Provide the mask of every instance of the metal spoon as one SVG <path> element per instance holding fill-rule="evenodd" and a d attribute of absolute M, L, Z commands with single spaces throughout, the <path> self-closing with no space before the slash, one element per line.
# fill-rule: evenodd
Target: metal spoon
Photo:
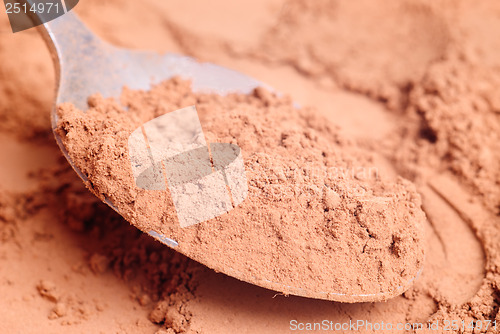
<path fill-rule="evenodd" d="M 124 86 L 134 89 L 148 90 L 153 83 L 158 83 L 174 76 L 180 76 L 192 81 L 193 91 L 209 91 L 221 94 L 236 92 L 246 94 L 263 83 L 242 74 L 210 63 L 200 63 L 189 57 L 172 54 L 161 55 L 156 53 L 132 51 L 116 47 L 104 42 L 87 29 L 74 13 L 69 12 L 60 17 L 41 25 L 39 29 L 49 48 L 55 64 L 58 90 L 55 105 L 65 102 L 72 102 L 78 109 L 87 110 L 87 97 L 97 92 L 106 97 L 119 97 Z M 213 259 L 213 263 L 206 262 L 205 265 L 240 279 L 245 279 L 250 283 L 279 291 L 283 289 L 297 295 L 339 301 L 369 301 L 384 300 L 400 294 L 412 283 L 410 282 L 396 291 L 351 296 L 334 292 L 309 291 L 301 288 L 292 288 L 279 282 L 270 282 L 260 278 L 248 278 L 238 277 L 238 273 L 217 265 L 217 259 Z M 54 132 L 58 145 L 73 168 L 83 181 L 87 182 L 87 177 L 78 169 L 72 161 L 58 134 Z M 155 231 L 145 231 L 163 243 L 175 249 L 178 242 Z M 56 129 L 57 119 L 55 107 L 52 113 L 52 128 Z M 108 199 L 107 204 L 118 212 L 115 206 Z M 27 0 L 28 4 L 33 0 Z"/>

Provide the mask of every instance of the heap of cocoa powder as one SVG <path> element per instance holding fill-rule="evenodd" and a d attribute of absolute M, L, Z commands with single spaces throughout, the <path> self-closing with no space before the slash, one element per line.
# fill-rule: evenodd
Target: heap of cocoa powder
<path fill-rule="evenodd" d="M 279 97 L 259 87 L 251 95 L 233 94 L 224 97 L 216 94 L 192 92 L 188 81 L 173 78 L 146 91 L 124 90 L 120 103 L 97 95 L 89 97 L 89 110 L 82 112 L 69 103 L 58 107 L 59 120 L 57 130 L 74 163 L 88 179 L 87 187 L 103 200 L 108 199 L 126 219 L 144 231 L 155 231 L 178 242 L 176 250 L 214 269 L 247 281 L 285 293 L 349 302 L 383 300 L 405 292 L 423 265 L 423 222 L 425 217 L 420 207 L 420 198 L 412 184 L 401 178 L 391 180 L 379 172 L 370 152 L 359 148 L 340 136 L 337 129 L 313 110 L 296 108 L 288 97 Z M 142 190 L 136 186 L 131 170 L 127 141 L 132 131 L 151 119 L 190 105 L 197 107 L 207 141 L 236 144 L 241 148 L 250 192 L 244 202 L 226 214 L 196 225 L 180 228 L 169 191 Z"/>

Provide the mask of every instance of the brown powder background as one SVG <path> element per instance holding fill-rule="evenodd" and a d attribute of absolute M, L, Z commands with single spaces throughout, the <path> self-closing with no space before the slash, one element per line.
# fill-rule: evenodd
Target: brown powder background
<path fill-rule="evenodd" d="M 1 331 L 30 333 L 155 332 L 158 328 L 148 318 L 166 329 L 159 332 L 225 333 L 244 332 L 273 333 L 288 332 L 291 318 L 304 322 L 328 320 L 340 322 L 358 319 L 389 322 L 486 319 L 499 321 L 500 241 L 498 155 L 499 115 L 497 82 L 500 21 L 497 2 L 447 1 L 414 1 L 354 2 L 332 1 L 313 2 L 297 1 L 210 2 L 86 1 L 76 7 L 77 12 L 102 37 L 121 46 L 180 52 L 231 67 L 258 78 L 290 96 L 303 105 L 313 105 L 354 141 L 383 153 L 403 175 L 416 183 L 426 212 L 426 263 L 421 277 L 408 292 L 385 303 L 343 304 L 296 297 L 284 297 L 215 273 L 179 256 L 125 223 L 87 191 L 59 153 L 51 137 L 49 121 L 54 81 L 50 57 L 35 30 L 12 35 L 2 11 L 0 34 L 0 112 L 2 137 L 0 141 L 1 226 L 0 253 Z M 300 42 L 294 55 L 276 33 L 279 29 Z M 321 65 L 334 56 L 351 66 Z M 390 76 L 377 69 L 380 64 L 393 69 Z M 320 65 L 318 72 L 303 69 Z M 331 43 L 329 36 L 337 37 L 338 43 Z M 414 66 L 404 66 L 410 58 Z M 412 43 L 416 35 L 420 44 Z"/>
<path fill-rule="evenodd" d="M 178 242 L 180 252 L 218 271 L 285 293 L 351 302 L 384 300 L 404 292 L 421 269 L 423 262 L 423 222 L 425 217 L 420 208 L 420 198 L 411 184 L 403 179 L 391 183 L 386 176 L 378 175 L 372 154 L 353 145 L 339 135 L 337 130 L 314 110 L 296 109 L 289 98 L 279 98 L 259 87 L 250 95 L 231 95 L 224 97 L 211 94 L 192 94 L 189 82 L 175 79 L 154 87 L 150 92 L 126 90 L 121 98 L 124 108 L 113 100 L 104 100 L 100 95 L 89 98 L 91 110 L 79 111 L 70 103 L 58 107 L 57 131 L 75 164 L 88 178 L 87 187 L 103 200 L 107 198 L 128 221 L 145 231 L 153 230 Z M 243 203 L 227 214 L 187 228 L 180 227 L 169 191 L 153 191 L 138 189 L 133 178 L 128 147 L 128 137 L 137 127 L 154 118 L 190 105 L 196 105 L 209 143 L 232 143 L 242 148 L 250 193 Z"/>

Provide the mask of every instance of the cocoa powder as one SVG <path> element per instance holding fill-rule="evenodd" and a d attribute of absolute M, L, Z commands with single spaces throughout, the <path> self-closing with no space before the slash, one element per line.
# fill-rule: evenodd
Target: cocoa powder
<path fill-rule="evenodd" d="M 420 197 L 409 182 L 400 178 L 394 181 L 378 173 L 369 152 L 357 147 L 339 135 L 335 127 L 313 110 L 295 108 L 289 98 L 276 96 L 260 87 L 250 95 L 231 94 L 223 97 L 215 94 L 192 93 L 188 82 L 173 79 L 152 88 L 150 92 L 125 90 L 121 98 L 122 107 L 115 101 L 95 95 L 89 99 L 90 110 L 80 111 L 70 104 L 59 105 L 57 131 L 75 166 L 88 178 L 87 187 L 102 200 L 108 199 L 126 219 L 146 232 L 152 230 L 176 241 L 178 251 L 218 271 L 284 293 L 349 302 L 383 300 L 405 292 L 423 265 L 423 222 L 425 217 L 420 207 Z M 243 152 L 249 190 L 247 199 L 230 212 L 194 226 L 180 228 L 169 191 L 144 190 L 137 187 L 132 174 L 127 142 L 131 133 L 143 123 L 166 113 L 196 104 L 208 142 L 237 144 Z"/>
<path fill-rule="evenodd" d="M 404 0 L 384 1 L 287 0 L 255 1 L 115 1 L 85 0 L 74 9 L 96 34 L 117 46 L 187 54 L 247 73 L 289 94 L 302 105 L 312 105 L 352 140 L 375 155 L 383 154 L 397 171 L 417 185 L 428 218 L 425 222 L 426 258 L 422 273 L 407 292 L 386 302 L 346 304 L 282 295 L 216 273 L 157 242 L 123 220 L 87 190 L 60 153 L 52 137 L 49 117 L 54 94 L 54 73 L 49 54 L 35 30 L 12 34 L 4 11 L 0 11 L 0 168 L 0 258 L 1 328 L 3 332 L 72 333 L 124 332 L 129 333 L 277 333 L 289 332 L 291 320 L 314 325 L 326 319 L 338 324 L 361 320 L 371 324 L 440 323 L 439 329 L 426 332 L 445 333 L 444 321 L 464 321 L 466 333 L 497 333 L 500 319 L 500 269 L 498 198 L 498 97 L 497 82 L 500 21 L 498 2 Z M 52 303 L 36 287 L 46 284 L 56 287 L 60 301 Z M 477 328 L 488 321 L 497 322 L 497 327 Z M 370 328 L 361 327 L 356 332 L 371 333 Z"/>

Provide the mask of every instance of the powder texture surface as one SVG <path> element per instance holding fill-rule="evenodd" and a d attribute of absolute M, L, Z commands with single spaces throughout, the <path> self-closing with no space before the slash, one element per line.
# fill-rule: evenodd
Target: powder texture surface
<path fill-rule="evenodd" d="M 278 294 L 217 273 L 162 245 L 129 224 L 87 190 L 60 153 L 50 130 L 50 115 L 56 82 L 51 58 L 36 30 L 12 34 L 4 10 L 0 11 L 0 219 L 0 331 L 7 333 L 221 333 L 289 333 L 291 321 L 313 324 L 327 319 L 340 324 L 358 320 L 373 323 L 440 323 L 439 330 L 392 330 L 396 333 L 452 333 L 443 329 L 444 321 L 460 320 L 467 324 L 462 333 L 497 333 L 500 319 L 500 232 L 498 171 L 499 155 L 498 85 L 500 38 L 499 2 L 491 1 L 447 0 L 349 1 L 326 0 L 184 1 L 85 0 L 74 9 L 86 24 L 105 40 L 122 47 L 182 53 L 238 70 L 285 92 L 302 105 L 310 105 L 336 125 L 335 129 L 356 145 L 370 151 L 377 162 L 386 160 L 388 169 L 380 168 L 380 175 L 399 174 L 415 183 L 427 217 L 424 223 L 426 260 L 421 274 L 408 291 L 385 302 L 346 304 Z M 497 327 L 479 328 L 478 322 L 497 321 Z M 343 333 L 373 333 L 369 326 Z"/>
<path fill-rule="evenodd" d="M 334 126 L 311 109 L 297 110 L 287 97 L 279 98 L 259 87 L 250 95 L 231 95 L 224 97 L 213 94 L 193 94 L 188 82 L 174 79 L 154 87 L 150 92 L 126 90 L 121 99 L 125 108 L 114 101 L 95 96 L 90 98 L 90 109 L 84 113 L 69 103 L 59 106 L 57 131 L 75 164 L 88 178 L 87 186 L 101 199 L 109 199 L 125 218 L 145 231 L 153 230 L 179 242 L 178 251 L 219 271 L 284 293 L 351 302 L 363 300 L 383 300 L 404 292 L 423 265 L 423 222 L 425 217 L 420 207 L 420 198 L 412 184 L 402 179 L 393 182 L 378 173 L 369 152 L 359 148 L 338 135 Z M 191 105 L 196 105 L 209 143 L 229 143 L 239 145 L 243 153 L 249 188 L 248 198 L 231 212 L 191 227 L 180 228 L 169 191 L 140 190 L 134 183 L 127 143 L 130 134 L 143 123 L 161 115 Z"/>

